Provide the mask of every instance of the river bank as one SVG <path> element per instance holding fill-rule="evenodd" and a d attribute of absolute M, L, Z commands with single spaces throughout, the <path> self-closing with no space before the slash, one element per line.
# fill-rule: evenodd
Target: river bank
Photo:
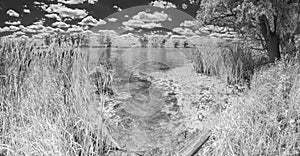
<path fill-rule="evenodd" d="M 143 155 L 174 155 L 188 144 L 191 140 L 200 135 L 211 126 L 211 119 L 229 105 L 231 100 L 234 98 L 233 89 L 228 87 L 225 82 L 217 78 L 194 73 L 192 63 L 188 63 L 183 66 L 164 72 L 154 72 L 150 74 L 145 78 L 152 82 L 150 92 L 148 89 L 150 100 L 137 103 L 132 100 L 134 95 L 130 93 L 116 91 L 114 96 L 107 100 L 107 110 L 113 112 L 109 120 L 114 121 L 109 124 L 111 134 L 114 139 L 122 149 L 139 153 Z M 121 155 L 117 151 L 110 154 Z"/>

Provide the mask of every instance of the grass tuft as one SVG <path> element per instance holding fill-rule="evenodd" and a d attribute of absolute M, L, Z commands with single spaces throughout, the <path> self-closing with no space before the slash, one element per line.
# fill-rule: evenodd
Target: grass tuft
<path fill-rule="evenodd" d="M 7 155 L 99 155 L 103 155 L 107 152 L 110 145 L 105 129 L 103 110 L 104 99 L 107 95 L 102 88 L 108 88 L 112 80 L 111 72 L 102 65 L 97 66 L 102 69 L 97 71 L 101 77 L 96 77 L 97 83 L 89 78 L 91 74 L 89 68 L 88 54 L 80 51 L 77 47 L 69 43 L 49 43 L 48 48 L 43 48 L 36 46 L 28 41 L 13 39 L 3 39 L 2 37 L 0 51 L 0 153 Z"/>
<path fill-rule="evenodd" d="M 255 74 L 251 82 L 252 88 L 246 95 L 236 98 L 231 102 L 231 106 L 214 118 L 215 124 L 212 129 L 212 135 L 210 140 L 202 151 L 202 155 L 287 155 L 300 155 L 300 99 L 300 71 L 299 64 L 286 64 L 282 61 L 276 63 L 276 64 L 261 70 Z"/>

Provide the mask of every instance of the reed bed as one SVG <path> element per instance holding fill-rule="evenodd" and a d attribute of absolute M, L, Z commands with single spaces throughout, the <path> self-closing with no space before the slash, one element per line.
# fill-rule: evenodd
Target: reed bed
<path fill-rule="evenodd" d="M 100 63 L 97 67 L 93 68 L 89 66 L 88 54 L 79 50 L 78 45 L 67 41 L 47 43 L 46 47 L 42 48 L 38 46 L 33 42 L 20 39 L 3 39 L 2 37 L 0 51 L 0 154 L 7 155 L 75 155 L 79 156 L 88 155 L 104 155 L 110 151 L 113 144 L 109 140 L 106 125 L 105 115 L 103 110 L 105 99 L 109 95 L 106 88 L 110 88 L 112 77 L 112 73 L 110 69 L 106 68 L 105 63 Z"/>
<path fill-rule="evenodd" d="M 250 49 L 246 43 L 238 42 L 239 43 L 221 44 L 217 46 L 203 47 L 199 47 L 198 51 L 196 51 L 192 54 L 195 56 L 193 60 L 194 64 L 194 68 L 197 73 L 201 73 L 212 76 L 216 76 L 227 82 L 227 83 L 231 85 L 249 83 L 251 78 L 254 73 L 254 71 L 257 66 L 257 64 L 261 62 L 263 57 L 256 58 L 255 53 L 257 54 L 257 51 Z"/>

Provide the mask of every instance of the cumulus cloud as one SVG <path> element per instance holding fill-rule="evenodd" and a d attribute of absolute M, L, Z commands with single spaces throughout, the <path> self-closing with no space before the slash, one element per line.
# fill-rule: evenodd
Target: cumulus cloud
<path fill-rule="evenodd" d="M 125 27 L 138 27 L 147 28 L 162 27 L 161 23 L 149 22 L 148 23 L 138 20 L 129 20 L 122 23 Z"/>
<path fill-rule="evenodd" d="M 125 26 L 134 27 L 139 27 L 145 24 L 143 21 L 137 20 L 129 20 L 121 23 Z"/>
<path fill-rule="evenodd" d="M 157 11 L 153 13 L 149 13 L 142 11 L 141 13 L 140 11 L 137 15 L 133 16 L 134 21 L 135 20 L 139 20 L 145 22 L 155 22 L 166 21 L 168 17 L 168 15 L 162 12 L 157 12 Z"/>
<path fill-rule="evenodd" d="M 194 21 L 190 21 L 186 20 L 180 24 L 180 26 L 185 27 L 190 27 L 195 26 L 196 22 Z"/>
<path fill-rule="evenodd" d="M 194 35 L 195 34 L 191 29 L 187 28 L 186 28 L 176 27 L 178 28 L 173 28 L 173 31 L 179 33 L 183 35 Z"/>
<path fill-rule="evenodd" d="M 11 9 L 10 8 L 7 12 L 8 15 L 14 17 L 19 17 L 19 13 L 18 13 L 15 11 Z"/>
<path fill-rule="evenodd" d="M 66 28 L 70 27 L 70 25 L 64 22 L 58 21 L 60 22 L 54 22 L 52 25 L 52 26 L 60 28 Z"/>
<path fill-rule="evenodd" d="M 130 30 L 134 30 L 134 28 L 127 26 L 122 26 L 124 27 L 119 27 L 120 30 L 121 28 L 125 30 L 132 31 Z"/>
<path fill-rule="evenodd" d="M 44 26 L 43 26 L 41 22 L 37 22 L 32 25 L 28 25 L 30 26 L 25 27 L 22 25 L 20 25 L 20 28 L 23 32 L 28 33 L 37 33 L 44 32 L 46 30 Z"/>
<path fill-rule="evenodd" d="M 122 8 L 118 7 L 120 6 L 114 5 L 113 8 L 118 10 L 119 12 L 122 11 Z"/>
<path fill-rule="evenodd" d="M 46 3 L 35 1 L 33 4 L 38 5 L 42 5 Z"/>
<path fill-rule="evenodd" d="M 18 36 L 25 35 L 25 33 L 21 31 L 17 31 L 19 32 L 15 32 L 14 35 Z"/>
<path fill-rule="evenodd" d="M 76 25 L 71 25 L 73 26 L 66 31 L 72 33 L 77 33 L 85 31 L 83 29 L 83 28 Z"/>
<path fill-rule="evenodd" d="M 20 28 L 12 25 L 13 26 L 9 26 L 9 27 L 11 31 L 15 31 L 20 30 Z"/>
<path fill-rule="evenodd" d="M 28 9 L 23 9 L 23 12 L 26 13 L 30 13 L 32 12 Z"/>
<path fill-rule="evenodd" d="M 14 32 L 20 30 L 20 28 L 16 26 L 12 26 L 14 25 L 7 27 L 8 26 L 1 28 L 0 27 L 0 32 Z"/>
<path fill-rule="evenodd" d="M 171 8 L 176 8 L 176 6 L 172 3 L 160 0 L 159 1 L 155 1 L 150 3 L 150 5 L 157 7 L 166 9 Z"/>
<path fill-rule="evenodd" d="M 82 3 L 86 1 L 88 1 L 88 3 L 92 4 L 96 4 L 94 3 L 98 1 L 99 0 L 59 0 L 57 1 L 65 4 L 78 4 Z"/>
<path fill-rule="evenodd" d="M 107 24 L 105 23 L 107 22 L 101 19 L 99 19 L 99 21 L 92 17 L 93 16 L 89 16 L 85 18 L 80 22 L 78 24 L 85 26 L 94 26 Z"/>
<path fill-rule="evenodd" d="M 55 20 L 61 21 L 61 18 L 56 14 L 46 14 L 45 17 L 52 18 L 57 19 Z"/>
<path fill-rule="evenodd" d="M 129 18 L 129 15 L 126 15 L 123 17 L 128 18 Z"/>
<path fill-rule="evenodd" d="M 161 23 L 146 23 L 142 26 L 140 27 L 144 28 L 148 28 L 149 29 L 157 27 L 162 27 Z"/>
<path fill-rule="evenodd" d="M 187 6 L 184 2 L 182 5 L 182 9 L 185 9 L 183 10 L 187 9 Z"/>
<path fill-rule="evenodd" d="M 153 13 L 149 13 L 144 11 L 141 12 L 140 12 L 136 15 L 133 16 L 132 19 L 130 19 L 127 21 L 122 22 L 122 23 L 125 27 L 126 30 L 130 30 L 130 28 L 135 27 L 147 28 L 162 27 L 161 23 L 158 22 L 165 21 L 169 18 L 168 15 L 163 12 L 157 12 L 157 11 Z"/>
<path fill-rule="evenodd" d="M 2 27 L 4 28 L 0 28 L 0 32 L 3 32 L 10 31 L 9 27 Z"/>
<path fill-rule="evenodd" d="M 12 21 L 5 21 L 5 24 L 10 25 L 20 25 L 22 23 L 20 21 L 16 21 L 10 22 Z"/>
<path fill-rule="evenodd" d="M 115 22 L 119 19 L 115 18 L 108 18 L 107 20 L 110 22 Z"/>
<path fill-rule="evenodd" d="M 83 18 L 88 15 L 87 14 L 86 10 L 77 9 L 76 7 L 76 9 L 72 9 L 65 6 L 59 3 L 60 4 L 50 4 L 50 6 L 43 9 L 49 13 L 58 13 L 60 17 L 67 18 L 75 19 L 79 18 Z"/>
<path fill-rule="evenodd" d="M 52 32 L 61 33 L 65 33 L 65 31 L 60 28 L 56 28 L 52 30 L 54 31 Z"/>
<path fill-rule="evenodd" d="M 26 27 L 25 27 L 22 25 L 20 25 L 20 28 L 22 32 L 27 33 L 36 33 L 37 31 L 33 29 Z"/>

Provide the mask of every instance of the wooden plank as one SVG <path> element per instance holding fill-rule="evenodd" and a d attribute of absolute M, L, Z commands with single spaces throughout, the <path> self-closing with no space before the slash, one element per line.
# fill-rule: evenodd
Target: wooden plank
<path fill-rule="evenodd" d="M 211 134 L 211 131 L 209 130 L 204 130 L 202 134 L 193 139 L 189 144 L 179 151 L 179 156 L 192 156 L 196 154 L 201 148 L 204 144 L 209 138 Z"/>

